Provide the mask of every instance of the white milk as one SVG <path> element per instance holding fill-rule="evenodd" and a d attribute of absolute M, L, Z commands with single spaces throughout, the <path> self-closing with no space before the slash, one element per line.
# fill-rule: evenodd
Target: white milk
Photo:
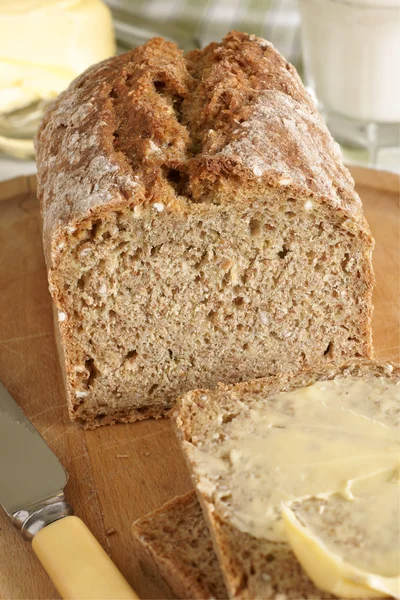
<path fill-rule="evenodd" d="M 302 20 L 302 39 L 307 83 L 314 91 L 318 99 L 327 110 L 352 119 L 380 123 L 400 123 L 400 0 L 300 0 Z"/>

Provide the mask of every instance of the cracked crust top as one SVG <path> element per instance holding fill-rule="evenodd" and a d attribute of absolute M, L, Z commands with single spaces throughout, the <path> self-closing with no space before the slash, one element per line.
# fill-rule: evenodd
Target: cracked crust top
<path fill-rule="evenodd" d="M 352 219 L 364 226 L 360 201 L 354 190 L 354 182 L 342 163 L 339 148 L 333 140 L 293 67 L 266 40 L 232 31 L 220 44 L 213 43 L 203 50 L 195 50 L 184 57 L 175 44 L 158 37 L 123 55 L 109 59 L 90 68 L 73 82 L 47 112 L 36 140 L 38 172 L 38 191 L 44 217 L 44 245 L 48 265 L 53 266 L 61 236 L 73 232 L 79 221 L 98 216 L 113 207 L 155 202 L 161 197 L 168 210 L 184 210 L 193 202 L 227 202 L 234 195 L 236 201 L 243 202 L 270 189 L 297 197 L 314 197 L 330 203 L 332 208 L 347 211 Z"/>

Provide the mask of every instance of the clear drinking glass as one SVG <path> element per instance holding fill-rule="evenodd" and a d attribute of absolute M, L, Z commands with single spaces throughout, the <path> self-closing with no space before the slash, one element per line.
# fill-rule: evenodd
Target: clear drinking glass
<path fill-rule="evenodd" d="M 302 46 L 306 84 L 316 100 L 334 137 L 344 146 L 368 148 L 370 165 L 375 167 L 380 147 L 400 147 L 400 0 L 300 0 L 302 24 Z"/>

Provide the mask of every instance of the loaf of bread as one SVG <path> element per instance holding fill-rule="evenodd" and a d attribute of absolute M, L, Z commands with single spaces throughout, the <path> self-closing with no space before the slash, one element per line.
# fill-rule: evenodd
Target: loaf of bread
<path fill-rule="evenodd" d="M 177 598 L 205 600 L 212 599 L 223 599 L 228 597 L 216 556 L 213 547 L 211 537 L 195 492 L 191 491 L 185 495 L 177 497 L 164 505 L 159 509 L 150 513 L 133 524 L 133 532 L 135 537 L 144 548 Z"/>
<path fill-rule="evenodd" d="M 44 247 L 50 290 L 56 308 L 70 415 L 88 427 L 164 415 L 179 394 L 192 389 L 288 372 L 353 356 L 371 357 L 372 240 L 352 178 L 343 165 L 340 152 L 293 67 L 266 40 L 233 31 L 222 42 L 184 56 L 174 44 L 158 38 L 127 53 L 90 68 L 63 93 L 47 113 L 37 137 L 38 190 L 44 221 Z"/>
<path fill-rule="evenodd" d="M 308 386 L 319 381 L 320 401 L 325 402 L 324 390 L 331 385 L 340 389 L 344 382 L 378 386 L 375 393 L 361 393 L 358 406 L 363 406 L 362 423 L 367 421 L 377 428 L 380 443 L 390 446 L 389 434 L 398 432 L 400 413 L 400 367 L 390 364 L 379 364 L 373 361 L 355 360 L 339 368 L 333 367 L 301 373 L 291 377 L 285 376 L 261 379 L 232 386 L 220 386 L 220 390 L 201 390 L 190 392 L 178 400 L 174 413 L 177 430 L 213 540 L 215 549 L 230 598 L 252 599 L 291 598 L 308 600 L 334 597 L 329 593 L 317 589 L 299 563 L 287 542 L 273 535 L 279 532 L 280 514 L 271 512 L 268 503 L 268 496 L 275 493 L 276 488 L 263 486 L 260 474 L 250 466 L 237 441 L 245 436 L 255 410 L 255 422 L 260 423 L 267 415 L 271 415 L 269 426 L 277 429 L 278 434 L 265 431 L 266 436 L 279 435 L 279 431 L 290 427 L 296 406 L 284 392 L 305 388 L 305 395 L 300 399 L 307 405 L 311 400 L 307 393 Z M 321 520 L 327 518 L 327 529 L 330 542 L 334 543 L 337 535 L 338 542 L 346 544 L 346 553 L 365 547 L 367 552 L 371 544 L 375 553 L 374 540 L 365 539 L 360 531 L 356 537 L 334 520 L 328 502 L 322 494 L 315 498 L 311 495 L 302 500 L 309 511 L 316 510 Z M 389 527 L 387 531 L 377 527 L 378 539 L 384 540 L 385 548 L 396 559 L 396 548 L 390 545 L 398 543 L 398 518 L 393 518 L 387 505 Z M 349 392 L 344 392 L 349 410 L 337 409 L 348 421 L 347 428 L 351 435 L 353 418 L 356 414 L 354 395 L 351 387 Z M 334 421 L 326 423 L 325 437 L 330 440 L 333 432 L 347 442 L 346 427 L 336 430 Z M 366 439 L 367 452 L 358 456 L 368 456 L 368 469 L 371 464 L 374 448 L 381 448 L 375 439 Z M 315 465 L 323 460 L 315 429 L 311 429 L 312 443 L 317 450 Z M 234 465 L 243 458 L 238 467 L 243 480 L 239 490 L 245 504 L 240 503 Z M 256 440 L 246 438 L 245 446 L 253 459 L 256 452 Z M 307 421 L 302 421 L 304 429 L 296 431 L 291 444 L 297 443 L 310 425 Z M 267 458 L 275 465 L 272 470 L 278 469 L 282 455 L 277 453 Z M 296 487 L 300 469 L 290 463 Z M 258 506 L 260 510 L 257 518 L 249 506 Z M 290 497 L 290 488 L 284 487 L 284 494 Z M 341 505 L 340 494 L 332 498 Z M 348 465 L 352 455 L 345 453 Z M 313 484 L 317 478 L 311 477 L 307 482 Z M 357 527 L 362 522 L 357 512 Z M 389 479 L 393 471 L 385 471 Z M 391 445 L 392 454 L 398 451 Z M 361 510 L 359 500 L 357 511 Z M 265 457 L 266 447 L 262 446 Z"/>

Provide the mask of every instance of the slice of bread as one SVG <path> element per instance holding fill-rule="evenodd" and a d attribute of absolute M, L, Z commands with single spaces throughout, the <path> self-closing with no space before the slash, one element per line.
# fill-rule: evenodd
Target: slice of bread
<path fill-rule="evenodd" d="M 233 31 L 221 42 L 183 56 L 175 44 L 158 38 L 87 70 L 50 106 L 37 137 L 38 193 L 43 215 L 44 246 L 50 290 L 57 313 L 70 416 L 88 427 L 165 415 L 178 396 L 192 389 L 231 383 L 361 356 L 372 357 L 371 325 L 373 277 L 371 259 L 373 242 L 353 180 L 343 164 L 339 150 L 295 70 L 266 40 Z"/>
<path fill-rule="evenodd" d="M 177 497 L 157 510 L 136 521 L 133 525 L 133 533 L 143 546 L 165 580 L 178 598 L 186 599 L 190 598 L 202 600 L 211 599 L 223 599 L 228 597 L 216 555 L 214 551 L 210 534 L 203 516 L 202 511 L 195 492 L 191 491 L 185 495 Z"/>
<path fill-rule="evenodd" d="M 244 423 L 248 409 L 252 409 L 262 402 L 264 407 L 269 407 L 267 400 L 279 392 L 290 391 L 319 381 L 347 378 L 360 378 L 364 380 L 380 377 L 383 385 L 386 377 L 392 382 L 400 382 L 400 367 L 390 364 L 381 364 L 366 360 L 356 360 L 342 366 L 307 372 L 302 372 L 293 377 L 287 376 L 261 379 L 232 386 L 222 386 L 216 391 L 199 390 L 188 393 L 179 399 L 174 415 L 177 431 L 189 466 L 192 472 L 198 496 L 212 536 L 219 562 L 230 597 L 247 599 L 262 598 L 289 598 L 304 599 L 331 598 L 332 596 L 316 588 L 299 564 L 287 543 L 253 536 L 233 525 L 230 503 L 229 474 L 223 483 L 228 484 L 225 499 L 215 492 L 221 481 L 205 476 L 204 465 L 199 464 L 199 449 L 220 460 L 230 460 L 218 455 L 218 449 L 233 431 L 232 426 Z M 400 403 L 372 403 L 367 395 L 364 403 L 369 406 L 374 419 L 393 426 L 400 420 Z"/>

